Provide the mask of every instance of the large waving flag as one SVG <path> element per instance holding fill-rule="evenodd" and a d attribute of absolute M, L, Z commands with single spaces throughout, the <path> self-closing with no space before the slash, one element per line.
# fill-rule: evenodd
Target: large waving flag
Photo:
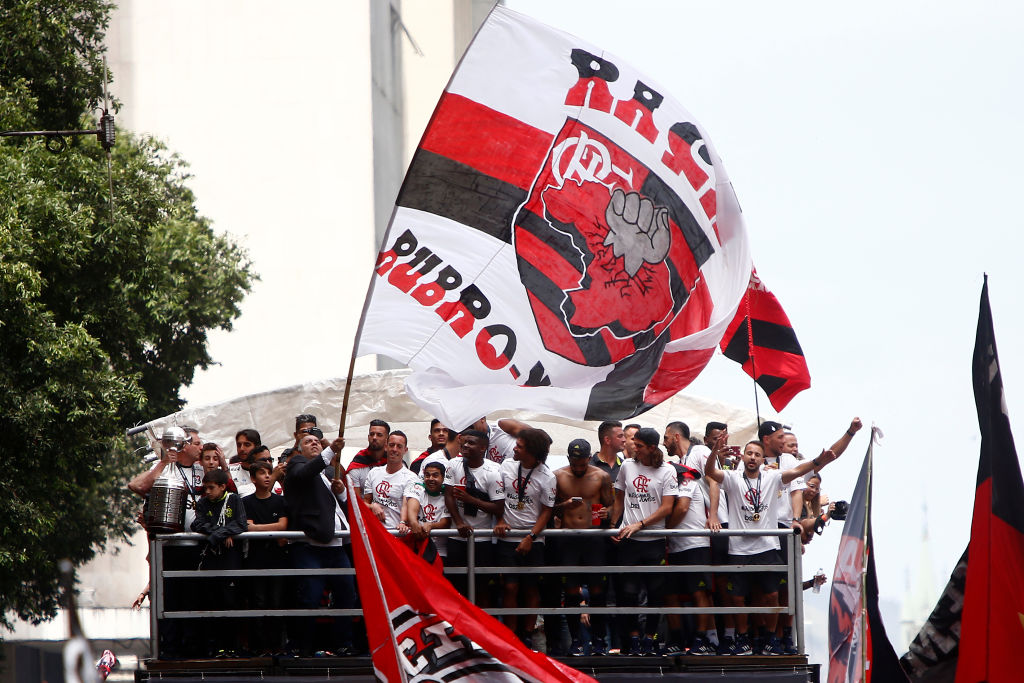
<path fill-rule="evenodd" d="M 788 317 L 775 296 L 765 287 L 755 270 L 751 275 L 746 293 L 720 344 L 725 356 L 739 363 L 765 392 L 775 411 L 781 411 L 796 394 L 810 386 L 810 376 L 804 355 Z"/>
<path fill-rule="evenodd" d="M 878 590 L 873 551 L 870 515 L 873 447 L 877 431 L 873 428 L 867 451 L 857 484 L 849 504 L 849 511 L 840 543 L 830 599 L 829 628 L 829 655 L 828 683 L 900 683 L 907 680 L 885 631 L 878 606 Z"/>
<path fill-rule="evenodd" d="M 986 276 L 982 292 L 973 363 L 973 384 L 982 440 L 968 559 L 956 683 L 1000 683 L 1020 680 L 1024 674 L 1024 518 L 1024 484 L 1007 413 L 990 309 Z"/>
<path fill-rule="evenodd" d="M 652 81 L 604 50 L 499 6 L 481 28 L 446 88 L 409 167 L 377 264 L 361 329 L 358 354 L 380 353 L 412 367 L 407 393 L 426 410 L 457 429 L 494 409 L 524 408 L 579 419 L 623 418 L 638 414 L 684 388 L 704 368 L 736 313 L 751 274 L 751 260 L 740 210 L 727 174 L 706 133 L 689 112 Z"/>
<path fill-rule="evenodd" d="M 975 399 L 982 438 L 970 540 L 933 612 L 901 660 L 912 681 L 926 683 L 1007 683 L 1021 680 L 1024 669 L 1024 553 L 1024 482 L 1009 422 L 994 333 L 986 276 L 982 291 L 972 368 Z"/>
<path fill-rule="evenodd" d="M 376 678 L 385 683 L 428 681 L 475 681 L 597 683 L 591 677 L 527 648 L 508 628 L 465 599 L 425 561 L 387 531 L 372 514 L 361 498 L 351 488 L 348 495 L 354 564 L 359 577 L 358 586 Z"/>

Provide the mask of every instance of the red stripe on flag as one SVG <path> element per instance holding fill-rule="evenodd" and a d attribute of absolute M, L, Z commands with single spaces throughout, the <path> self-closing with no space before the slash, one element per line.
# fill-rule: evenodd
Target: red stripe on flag
<path fill-rule="evenodd" d="M 1019 647 L 1024 640 L 1024 550 L 1024 536 L 992 512 L 993 479 L 989 477 L 977 487 L 970 541 L 966 584 L 960 631 L 961 635 L 956 679 L 958 683 L 985 680 L 997 683 L 1016 681 L 1024 669 L 1024 648 Z"/>
<path fill-rule="evenodd" d="M 672 323 L 671 328 L 671 339 L 676 340 L 698 332 L 707 328 L 714 305 L 704 279 L 699 279 L 694 287 L 683 309 Z"/>
<path fill-rule="evenodd" d="M 527 292 L 538 326 L 547 330 L 549 337 L 552 341 L 569 360 L 581 364 L 586 364 L 585 358 L 576 341 L 569 333 L 564 324 L 539 299 L 533 292 Z"/>
<path fill-rule="evenodd" d="M 564 257 L 549 244 L 524 228 L 516 231 L 517 252 L 523 258 L 536 267 L 548 277 L 554 285 L 564 291 L 577 287 L 582 277 L 579 271 L 566 261 Z"/>
<path fill-rule="evenodd" d="M 555 136 L 462 96 L 446 92 L 442 97 L 421 142 L 420 147 L 471 167 L 482 173 L 527 190 L 532 186 L 538 169 L 538 160 L 546 157 Z"/>
<path fill-rule="evenodd" d="M 650 404 L 657 404 L 669 398 L 693 381 L 704 368 L 713 356 L 714 349 L 702 349 L 663 354 L 657 370 L 645 389 L 644 394 L 644 402 Z"/>

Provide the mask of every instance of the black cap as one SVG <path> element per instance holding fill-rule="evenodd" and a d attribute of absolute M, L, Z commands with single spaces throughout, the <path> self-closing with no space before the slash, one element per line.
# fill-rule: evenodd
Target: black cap
<path fill-rule="evenodd" d="M 783 425 L 775 421 L 766 421 L 761 423 L 758 429 L 758 438 L 762 439 L 766 436 L 773 434 L 779 430 L 783 429 Z"/>
<path fill-rule="evenodd" d="M 569 443 L 567 452 L 569 457 L 579 458 L 584 457 L 590 457 L 591 453 L 591 445 L 586 439 L 576 439 Z"/>
<path fill-rule="evenodd" d="M 650 446 L 658 446 L 661 442 L 661 436 L 655 429 L 648 427 L 644 427 L 637 431 L 633 438 L 637 439 Z"/>

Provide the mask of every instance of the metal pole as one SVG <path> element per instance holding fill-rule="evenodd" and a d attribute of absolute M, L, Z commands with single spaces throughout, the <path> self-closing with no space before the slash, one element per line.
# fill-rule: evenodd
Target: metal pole
<path fill-rule="evenodd" d="M 467 546 L 467 585 L 468 599 L 472 604 L 476 605 L 475 572 L 476 567 L 475 548 L 476 543 L 473 532 L 471 528 Z"/>
<path fill-rule="evenodd" d="M 159 658 L 159 620 L 162 616 L 163 612 L 162 559 L 162 550 L 163 544 L 155 540 L 150 540 L 150 616 L 151 638 L 151 658 L 155 660 Z"/>
<path fill-rule="evenodd" d="M 798 534 L 791 537 L 791 559 L 790 564 L 793 577 L 790 583 L 791 598 L 790 598 L 796 624 L 796 633 L 798 654 L 805 655 L 804 628 L 804 619 L 802 567 L 801 538 Z"/>

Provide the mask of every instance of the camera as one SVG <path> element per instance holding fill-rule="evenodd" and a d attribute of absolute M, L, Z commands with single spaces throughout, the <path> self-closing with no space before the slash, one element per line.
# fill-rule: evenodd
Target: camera
<path fill-rule="evenodd" d="M 849 507 L 849 503 L 846 501 L 835 501 L 835 508 L 831 515 L 832 520 L 833 519 L 842 521 L 847 519 Z"/>

